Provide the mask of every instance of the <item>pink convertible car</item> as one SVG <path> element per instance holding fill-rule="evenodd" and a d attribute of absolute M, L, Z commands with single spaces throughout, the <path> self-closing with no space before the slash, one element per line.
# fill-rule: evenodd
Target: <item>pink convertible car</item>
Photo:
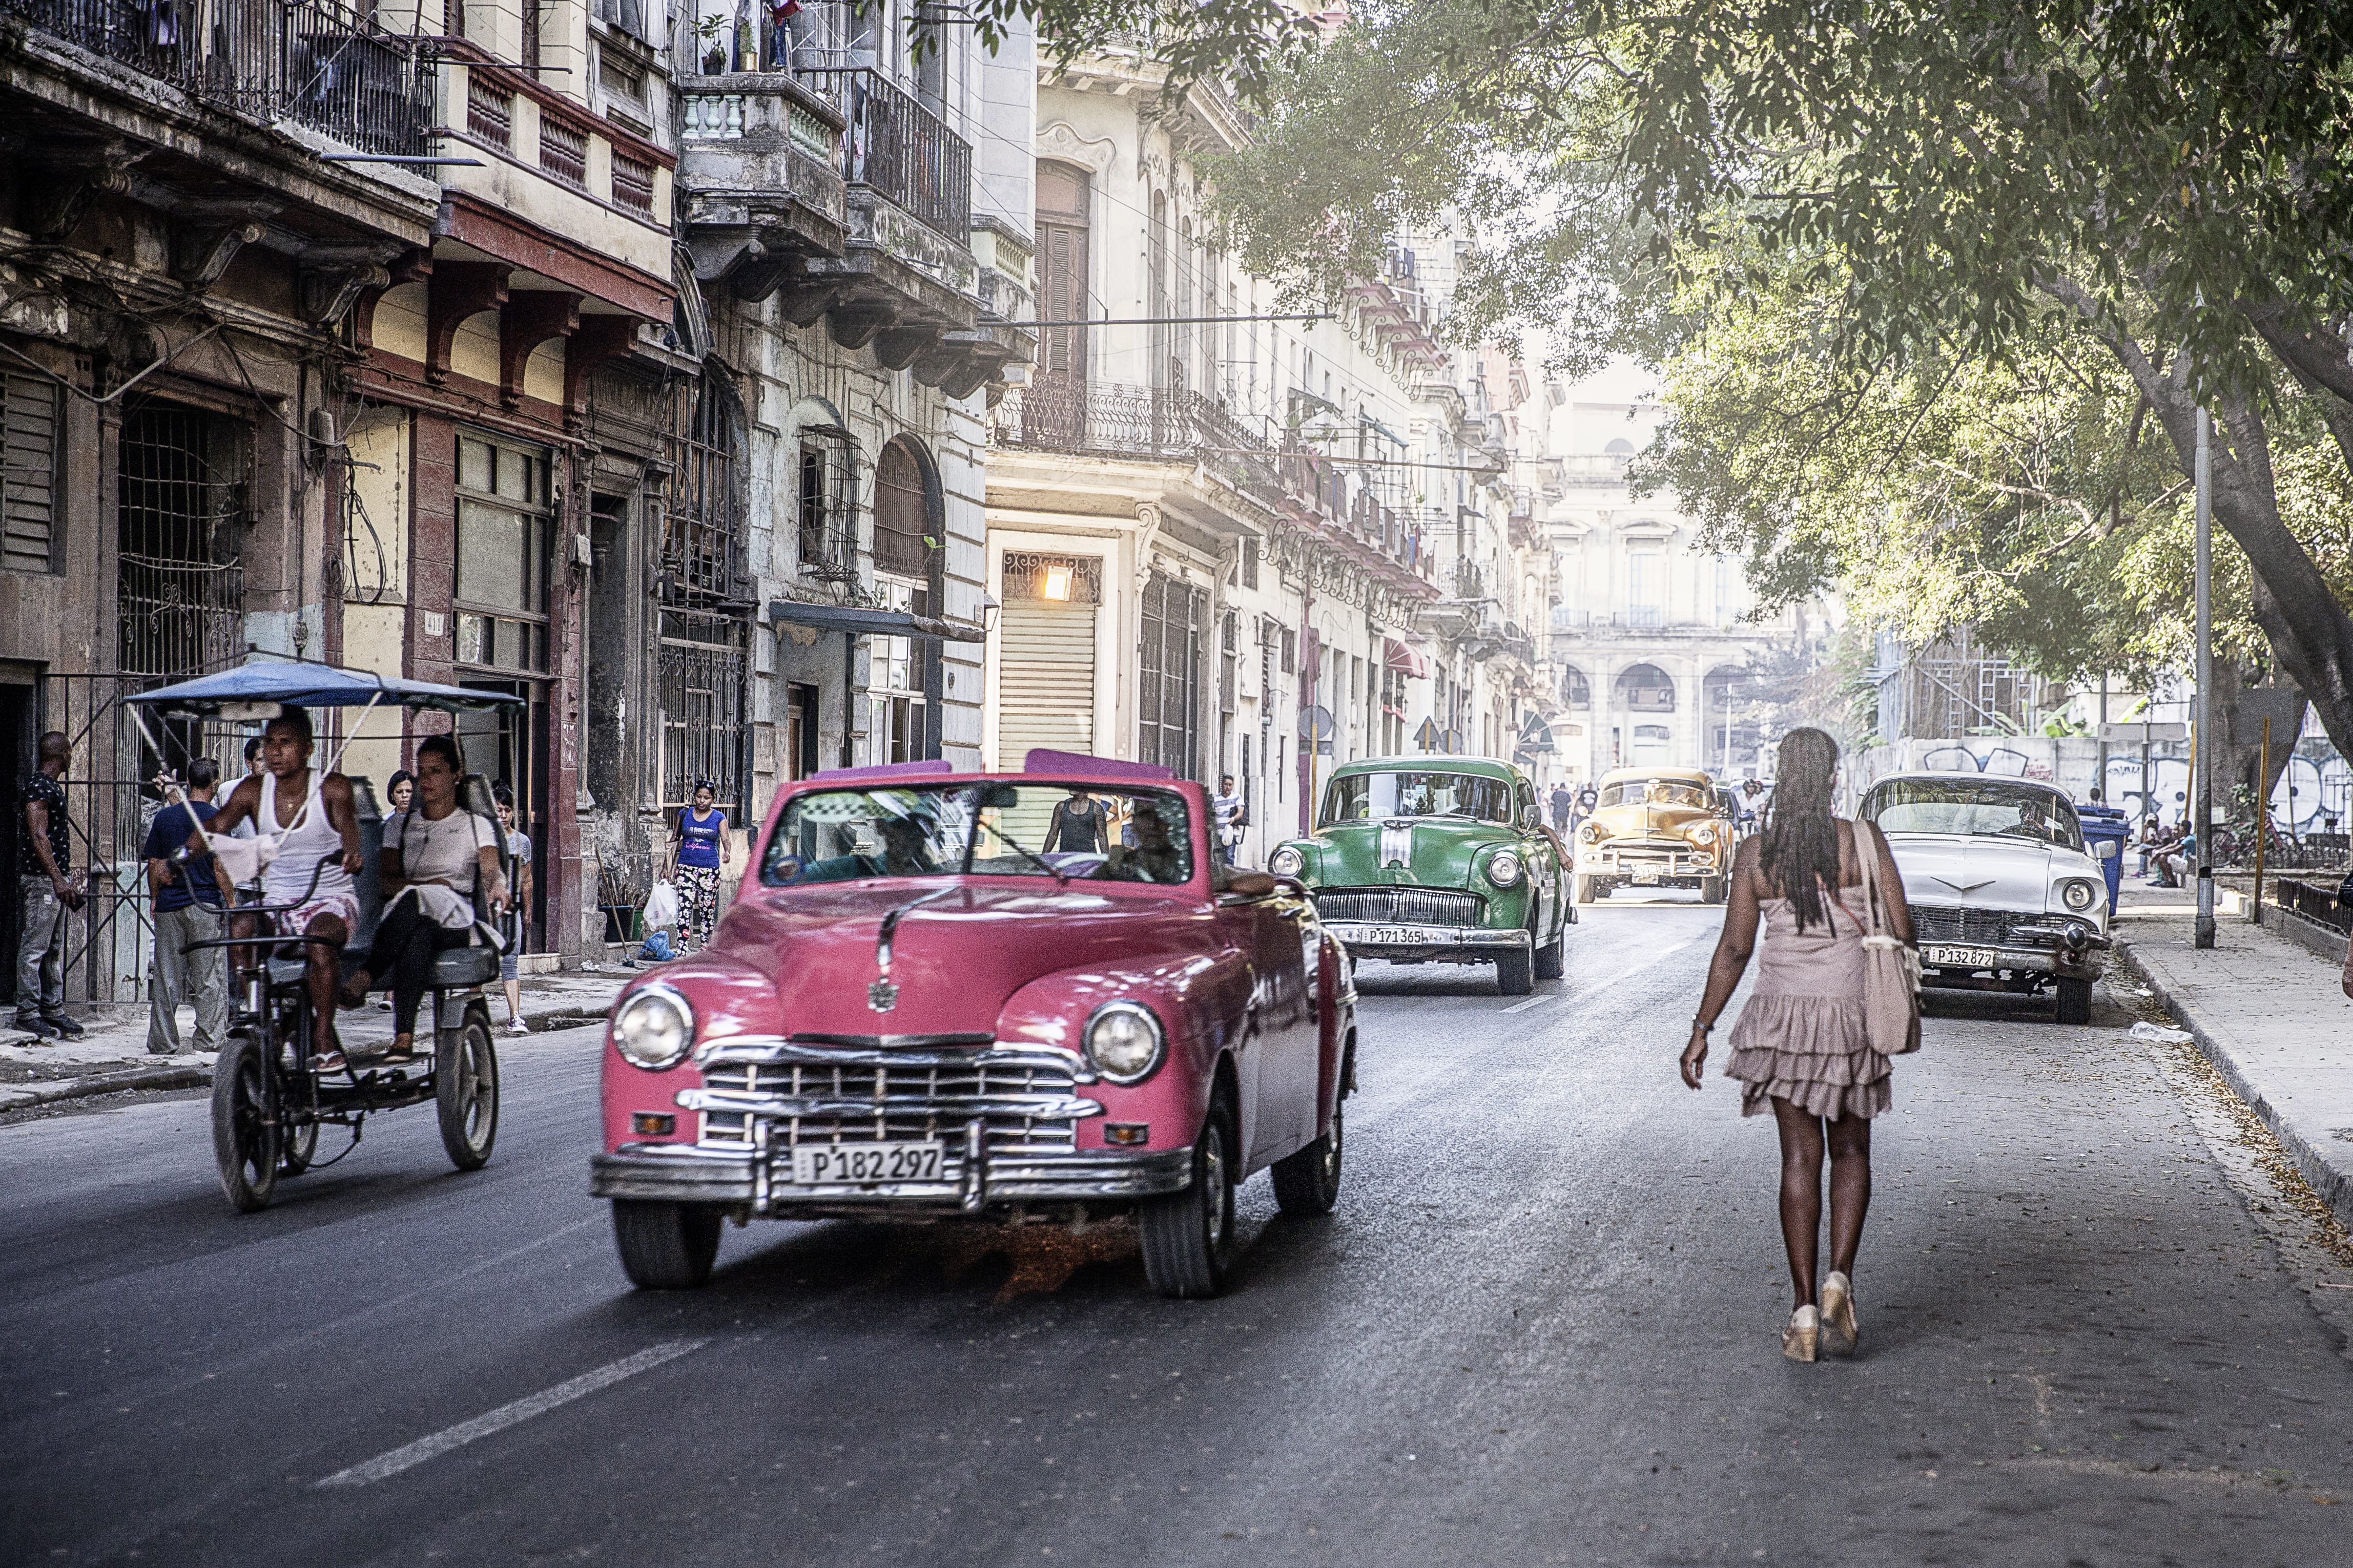
<path fill-rule="evenodd" d="M 984 1218 L 1072 1223 L 1133 1214 L 1151 1283 L 1171 1296 L 1210 1296 L 1222 1287 L 1235 1253 L 1235 1187 L 1264 1167 L 1285 1215 L 1324 1215 L 1335 1205 L 1342 1163 L 1342 1103 L 1354 1078 L 1355 1016 L 1350 962 L 1295 884 L 1220 865 L 1204 790 L 1156 768 L 1039 750 L 1020 774 L 963 774 L 936 761 L 821 773 L 781 794 L 754 847 L 754 868 L 709 949 L 634 984 L 615 1001 L 603 1062 L 604 1152 L 594 1161 L 593 1193 L 609 1198 L 625 1271 L 641 1288 L 694 1288 L 710 1277 L 723 1218 Z"/>

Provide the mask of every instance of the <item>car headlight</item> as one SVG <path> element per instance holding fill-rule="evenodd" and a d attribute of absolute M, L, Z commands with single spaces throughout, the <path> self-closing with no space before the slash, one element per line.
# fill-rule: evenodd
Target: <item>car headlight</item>
<path fill-rule="evenodd" d="M 617 1049 L 630 1063 L 651 1071 L 671 1068 L 683 1060 L 692 1047 L 695 1030 L 692 1008 L 681 994 L 666 984 L 654 984 L 644 986 L 630 995 L 615 1014 L 610 1032 Z"/>
<path fill-rule="evenodd" d="M 1303 868 L 1304 858 L 1301 851 L 1293 846 L 1284 845 L 1277 847 L 1269 857 L 1268 868 L 1271 873 L 1278 876 L 1292 877 L 1298 876 Z"/>
<path fill-rule="evenodd" d="M 2079 912 L 2089 910 L 2100 895 L 2096 885 L 2087 880 L 2072 879 L 2063 883 L 2060 889 L 2062 900 L 2067 909 Z"/>
<path fill-rule="evenodd" d="M 1134 1002 L 1118 1001 L 1103 1004 L 1090 1018 L 1082 1037 L 1087 1057 L 1103 1077 L 1120 1084 L 1134 1083 L 1148 1076 L 1158 1066 L 1165 1046 L 1165 1035 L 1158 1019 L 1147 1007 Z"/>
<path fill-rule="evenodd" d="M 1516 884 L 1522 876 L 1523 865 L 1521 858 L 1514 850 L 1504 849 L 1494 854 L 1486 863 L 1485 873 L 1491 883 L 1500 888 L 1507 888 Z"/>
<path fill-rule="evenodd" d="M 1603 836 L 1602 826 L 1597 822 L 1589 819 L 1578 829 L 1578 837 L 1581 841 L 1588 845 L 1598 843 Z"/>

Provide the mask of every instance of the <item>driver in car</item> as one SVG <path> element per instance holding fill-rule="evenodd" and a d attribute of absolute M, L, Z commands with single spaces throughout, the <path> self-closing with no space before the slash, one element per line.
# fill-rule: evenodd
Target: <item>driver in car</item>
<path fill-rule="evenodd" d="M 1119 866 L 1108 874 L 1116 879 L 1174 883 L 1184 880 L 1181 848 L 1174 842 L 1169 826 L 1156 805 L 1145 800 L 1135 803 L 1131 824 L 1137 842 L 1122 856 Z"/>
<path fill-rule="evenodd" d="M 874 804 L 881 817 L 875 826 L 882 853 L 855 852 L 807 863 L 796 881 L 804 883 L 871 878 L 932 875 L 942 870 L 933 852 L 932 839 L 936 822 L 937 803 L 925 795 L 905 802 L 875 799 Z"/>

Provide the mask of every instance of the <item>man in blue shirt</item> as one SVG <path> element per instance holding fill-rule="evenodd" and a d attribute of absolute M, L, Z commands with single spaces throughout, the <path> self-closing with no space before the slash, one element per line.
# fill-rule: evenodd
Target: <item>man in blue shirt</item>
<path fill-rule="evenodd" d="M 222 1046 L 227 1017 L 225 948 L 204 946 L 184 952 L 189 942 L 216 940 L 223 934 L 222 898 L 213 878 L 212 862 L 200 842 L 186 861 L 175 865 L 171 858 L 192 837 L 195 822 L 210 823 L 216 811 L 213 800 L 218 772 L 209 759 L 198 758 L 189 765 L 186 798 L 166 805 L 153 820 L 142 851 L 153 892 L 156 944 L 150 984 L 151 1016 L 147 1048 L 151 1055 L 177 1055 L 182 1049 L 176 1011 L 184 999 L 194 1000 L 196 1014 L 195 1051 L 216 1055 Z"/>

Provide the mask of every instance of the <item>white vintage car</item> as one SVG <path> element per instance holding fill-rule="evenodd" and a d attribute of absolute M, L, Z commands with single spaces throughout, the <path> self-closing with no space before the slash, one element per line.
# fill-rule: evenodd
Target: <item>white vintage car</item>
<path fill-rule="evenodd" d="M 2116 853 L 2113 842 L 2087 848 L 2073 803 L 2063 790 L 2031 780 L 1939 772 L 1894 774 L 1877 780 L 1865 792 L 1857 815 L 1879 826 L 1896 861 L 1914 918 L 1926 986 L 2039 993 L 2047 987 L 2054 991 L 2058 1023 L 2088 1023 L 2091 992 L 2110 948 L 2106 889 L 2099 859 Z"/>

